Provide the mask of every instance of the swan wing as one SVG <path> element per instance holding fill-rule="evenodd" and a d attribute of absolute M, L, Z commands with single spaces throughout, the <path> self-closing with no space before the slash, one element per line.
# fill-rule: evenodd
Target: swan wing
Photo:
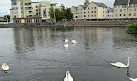
<path fill-rule="evenodd" d="M 132 81 L 137 81 L 137 77 L 136 79 L 130 78 L 128 78 Z"/>
<path fill-rule="evenodd" d="M 126 65 L 120 62 L 115 62 L 117 63 L 110 63 L 113 65 L 117 67 L 128 67 Z"/>

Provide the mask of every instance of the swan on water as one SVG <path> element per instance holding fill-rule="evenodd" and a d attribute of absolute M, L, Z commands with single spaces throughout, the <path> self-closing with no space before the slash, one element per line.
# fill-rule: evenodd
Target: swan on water
<path fill-rule="evenodd" d="M 128 57 L 128 61 L 127 65 L 124 64 L 120 62 L 112 63 L 111 64 L 111 65 L 121 68 L 125 68 L 129 67 L 130 62 L 131 58 L 132 57 Z"/>
<path fill-rule="evenodd" d="M 68 48 L 68 44 L 64 44 L 64 47 L 67 48 Z"/>
<path fill-rule="evenodd" d="M 2 70 L 6 71 L 9 70 L 9 67 L 5 62 L 2 66 Z"/>
<path fill-rule="evenodd" d="M 73 78 L 71 76 L 69 71 L 66 71 L 66 78 L 65 76 L 64 81 L 73 81 Z"/>
<path fill-rule="evenodd" d="M 68 43 L 69 40 L 67 39 L 63 40 L 66 42 L 64 43 Z"/>
<path fill-rule="evenodd" d="M 75 40 L 70 41 L 74 44 L 78 43 L 75 41 L 77 40 Z"/>
<path fill-rule="evenodd" d="M 134 78 L 128 78 L 132 81 L 137 81 L 137 78 L 133 79 Z"/>

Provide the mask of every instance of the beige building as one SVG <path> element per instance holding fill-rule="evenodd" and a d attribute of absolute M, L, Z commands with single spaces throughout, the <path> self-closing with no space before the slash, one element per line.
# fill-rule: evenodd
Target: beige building
<path fill-rule="evenodd" d="M 89 20 L 100 20 L 107 19 L 107 6 L 105 4 L 96 2 L 92 2 L 87 6 L 86 11 L 86 19 Z"/>
<path fill-rule="evenodd" d="M 114 19 L 136 19 L 137 17 L 137 0 L 115 0 L 114 5 L 114 11 L 113 16 L 114 14 Z"/>
<path fill-rule="evenodd" d="M 12 22 L 13 18 L 21 18 L 28 17 L 32 17 L 32 13 L 31 4 L 31 0 L 11 0 L 11 7 L 10 11 L 11 15 L 11 20 Z"/>
<path fill-rule="evenodd" d="M 11 0 L 11 4 L 12 2 L 11 7 L 13 8 L 10 9 L 11 15 L 10 13 L 11 17 L 11 22 L 13 22 L 13 18 L 15 21 L 15 18 L 28 18 L 33 17 L 31 19 L 35 17 L 41 17 L 43 22 L 48 21 L 46 20 L 50 20 L 50 18 L 49 11 L 52 5 L 56 10 L 57 8 L 60 9 L 60 6 L 56 6 L 56 4 L 52 4 L 49 2 L 44 1 L 38 2 L 31 2 L 31 0 Z"/>
<path fill-rule="evenodd" d="M 86 9 L 89 3 L 89 2 L 90 1 L 86 0 L 85 1 L 84 5 L 80 5 L 77 7 L 73 6 L 71 7 L 71 11 L 73 14 L 73 19 L 76 20 L 85 20 L 86 18 Z"/>

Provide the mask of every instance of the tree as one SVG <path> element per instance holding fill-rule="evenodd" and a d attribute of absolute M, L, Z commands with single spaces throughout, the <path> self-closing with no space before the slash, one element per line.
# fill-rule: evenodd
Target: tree
<path fill-rule="evenodd" d="M 4 18 L 4 20 L 7 20 L 7 18 L 9 23 L 10 19 L 10 15 L 5 15 Z"/>
<path fill-rule="evenodd" d="M 69 8 L 66 9 L 65 18 L 68 20 L 72 20 L 73 18 L 73 14 L 71 13 L 71 9 Z"/>
<path fill-rule="evenodd" d="M 53 20 L 54 16 L 54 11 L 53 7 L 51 7 L 49 13 L 50 16 Z"/>
<path fill-rule="evenodd" d="M 62 19 L 72 20 L 73 18 L 73 13 L 72 15 L 71 10 L 72 9 L 68 8 L 66 10 L 64 5 L 61 5 L 61 10 L 57 9 L 55 9 L 55 13 L 54 12 L 54 8 L 52 7 L 51 7 L 49 12 L 51 19 L 54 19 L 54 13 L 56 18 L 56 21 L 62 21 Z"/>

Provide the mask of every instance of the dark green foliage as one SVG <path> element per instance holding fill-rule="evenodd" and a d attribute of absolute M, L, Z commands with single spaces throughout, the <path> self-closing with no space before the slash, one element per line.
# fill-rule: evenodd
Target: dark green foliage
<path fill-rule="evenodd" d="M 127 33 L 132 34 L 137 34 L 137 23 L 131 23 L 133 24 L 129 24 L 128 23 L 127 28 L 128 26 Z"/>
<path fill-rule="evenodd" d="M 73 18 L 73 14 L 71 12 L 70 8 L 65 9 L 65 8 L 62 4 L 61 6 L 61 10 L 57 9 L 55 9 L 55 13 L 56 21 L 62 21 L 62 19 L 72 20 Z M 49 15 L 50 14 L 51 19 L 54 19 L 54 10 L 52 6 L 50 9 Z"/>
<path fill-rule="evenodd" d="M 5 15 L 4 17 L 4 21 L 5 19 L 7 22 L 7 18 L 9 23 L 10 19 L 10 15 Z"/>

